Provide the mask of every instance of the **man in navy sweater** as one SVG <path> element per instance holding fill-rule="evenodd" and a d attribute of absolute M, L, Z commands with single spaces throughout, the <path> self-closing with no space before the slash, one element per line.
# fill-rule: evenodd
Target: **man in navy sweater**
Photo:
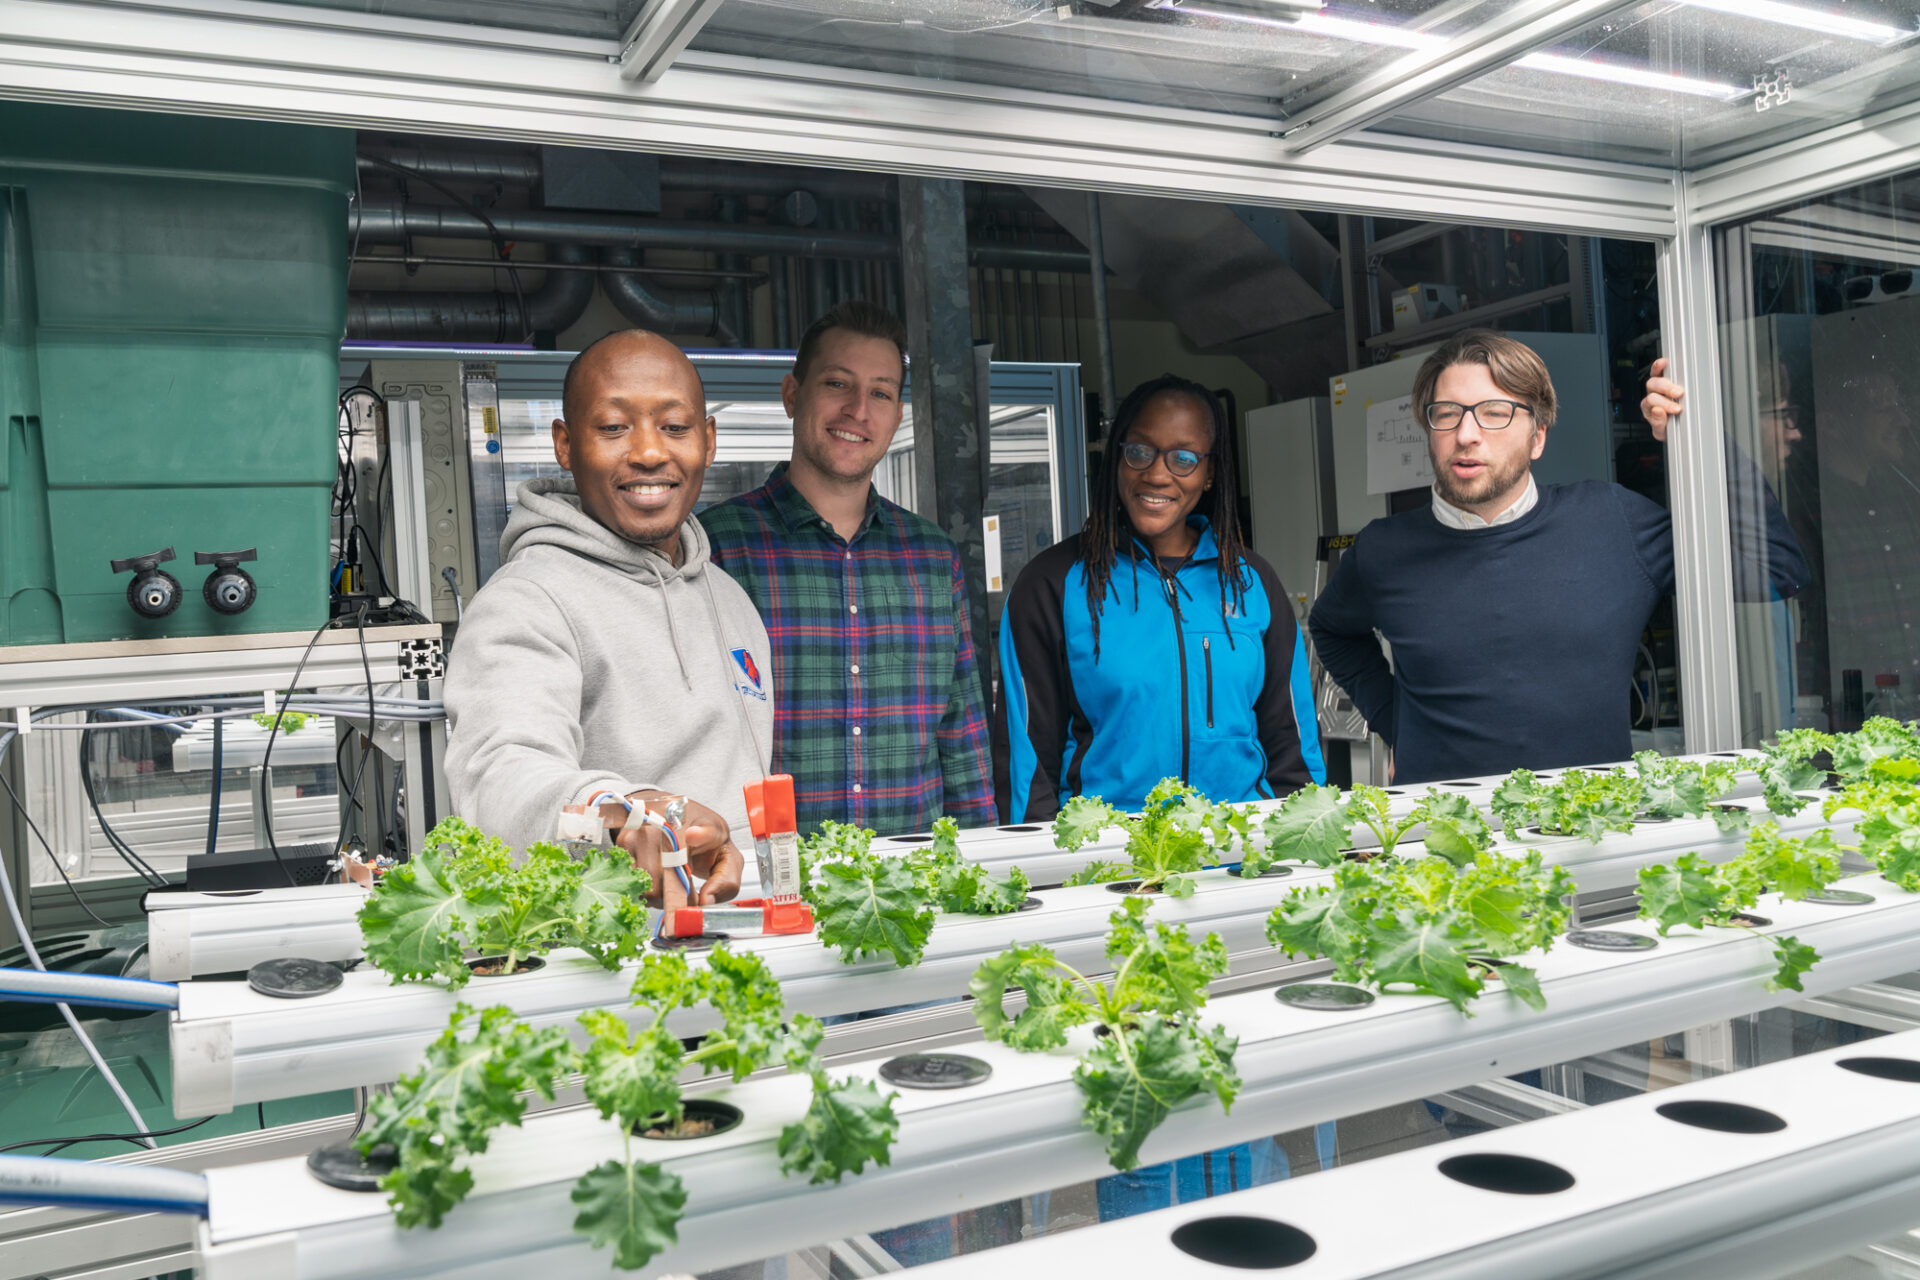
<path fill-rule="evenodd" d="M 1374 521 L 1361 532 L 1311 612 L 1309 631 L 1325 668 L 1394 751 L 1395 781 L 1406 783 L 1625 760 L 1631 753 L 1627 694 L 1640 637 L 1658 600 L 1673 591 L 1673 551 L 1668 511 L 1642 496 L 1605 482 L 1539 486 L 1530 466 L 1544 451 L 1556 408 L 1550 375 L 1535 351 L 1512 339 L 1478 329 L 1457 335 L 1423 363 L 1413 386 L 1416 416 L 1426 425 L 1435 478 L 1431 506 Z M 1807 565 L 1770 496 L 1762 529 L 1734 529 L 1735 554 L 1761 562 L 1758 573 L 1735 574 L 1784 599 L 1806 581 Z M 1375 634 L 1391 646 L 1391 666 Z"/>

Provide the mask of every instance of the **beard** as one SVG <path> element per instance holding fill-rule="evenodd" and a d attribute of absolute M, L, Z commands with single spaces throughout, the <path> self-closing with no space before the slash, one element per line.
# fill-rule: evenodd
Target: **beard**
<path fill-rule="evenodd" d="M 1524 486 L 1530 470 L 1531 458 L 1524 454 L 1508 463 L 1500 464 L 1491 460 L 1478 476 L 1467 482 L 1457 481 L 1443 459 L 1435 464 L 1434 487 L 1443 499 L 1453 506 L 1467 510 L 1508 497 Z"/>

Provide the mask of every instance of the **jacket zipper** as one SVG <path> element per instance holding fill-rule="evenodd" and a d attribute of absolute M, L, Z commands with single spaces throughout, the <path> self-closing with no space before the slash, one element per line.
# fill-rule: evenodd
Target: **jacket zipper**
<path fill-rule="evenodd" d="M 1173 617 L 1180 671 L 1181 753 L 1180 780 L 1184 783 L 1188 781 L 1190 766 L 1190 725 L 1189 708 L 1190 702 L 1188 668 L 1185 655 L 1183 621 L 1173 582 L 1163 573 L 1163 585 Z"/>
<path fill-rule="evenodd" d="M 1213 689 L 1213 671 L 1209 637 L 1203 637 L 1203 655 L 1205 662 L 1206 726 L 1211 730 L 1214 726 Z"/>

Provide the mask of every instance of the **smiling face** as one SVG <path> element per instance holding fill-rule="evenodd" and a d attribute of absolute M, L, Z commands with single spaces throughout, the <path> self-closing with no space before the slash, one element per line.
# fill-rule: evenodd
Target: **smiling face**
<path fill-rule="evenodd" d="M 1517 411 L 1507 428 L 1491 431 L 1484 429 L 1473 415 L 1464 415 L 1456 430 L 1428 433 L 1429 452 L 1435 476 L 1434 486 L 1445 501 L 1489 521 L 1514 503 L 1525 490 L 1531 462 L 1543 454 L 1546 436 L 1529 412 Z M 1485 364 L 1452 364 L 1439 373 L 1432 399 L 1471 406 L 1492 398 L 1526 402 L 1526 398 L 1499 386 Z"/>
<path fill-rule="evenodd" d="M 679 528 L 691 515 L 715 449 L 715 422 L 706 414 L 701 379 L 683 352 L 655 335 L 619 334 L 590 350 L 575 369 L 572 392 L 563 408 L 569 417 L 552 422 L 556 462 L 572 474 L 584 512 L 625 540 L 652 547 L 677 562 Z"/>
<path fill-rule="evenodd" d="M 833 328 L 821 336 L 802 379 L 789 373 L 782 385 L 782 402 L 793 423 L 793 468 L 836 485 L 865 486 L 893 440 L 902 420 L 901 383 L 904 370 L 901 351 L 891 340 Z"/>
<path fill-rule="evenodd" d="M 1121 460 L 1117 468 L 1120 502 L 1133 529 L 1158 555 L 1183 555 L 1191 551 L 1195 536 L 1185 523 L 1213 482 L 1213 460 L 1206 457 L 1189 476 L 1174 475 L 1163 452 L 1145 471 L 1136 470 Z M 1159 450 L 1185 449 L 1206 455 L 1214 449 L 1212 421 L 1205 406 L 1192 395 L 1164 391 L 1144 404 L 1121 444 L 1142 443 Z"/>

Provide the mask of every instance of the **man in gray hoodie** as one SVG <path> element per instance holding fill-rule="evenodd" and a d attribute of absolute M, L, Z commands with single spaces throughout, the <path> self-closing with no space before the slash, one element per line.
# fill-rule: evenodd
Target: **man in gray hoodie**
<path fill-rule="evenodd" d="M 686 840 L 690 871 L 703 882 L 694 903 L 724 902 L 739 891 L 743 862 L 731 832 L 747 827 L 743 786 L 769 772 L 772 723 L 768 636 L 754 607 L 739 586 L 710 564 L 708 536 L 691 516 L 716 444 L 698 373 L 682 352 L 655 334 L 629 329 L 605 337 L 579 354 L 566 374 L 562 417 L 551 424 L 556 460 L 569 476 L 523 483 L 502 539 L 502 565 L 468 607 L 450 661 L 444 696 L 449 719 L 447 777 L 455 812 L 516 848 L 556 837 L 562 806 L 592 804 L 602 795 L 638 802 L 670 793 L 688 796 Z M 660 836 L 648 828 L 619 836 L 660 888 Z"/>

